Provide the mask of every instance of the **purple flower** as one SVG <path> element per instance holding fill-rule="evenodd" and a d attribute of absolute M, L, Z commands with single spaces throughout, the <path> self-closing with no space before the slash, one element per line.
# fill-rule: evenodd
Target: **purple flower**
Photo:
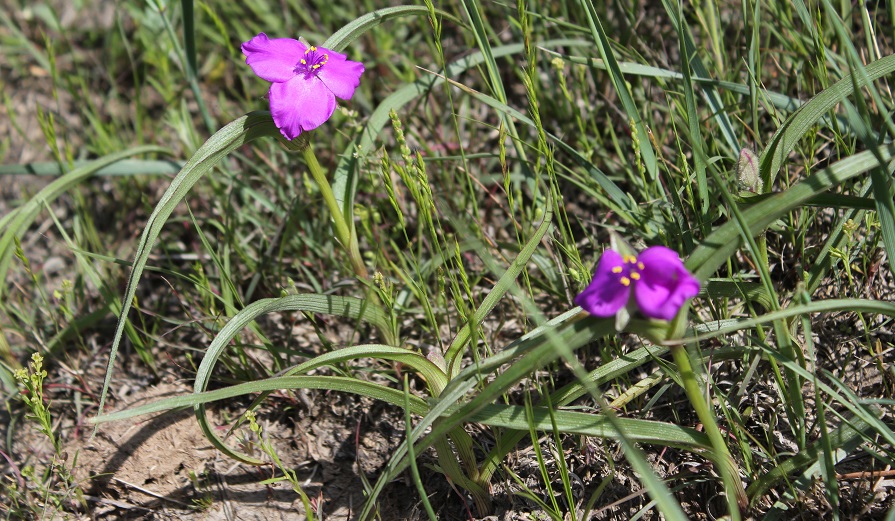
<path fill-rule="evenodd" d="M 265 33 L 261 33 L 243 44 L 241 48 L 247 63 L 256 75 L 272 83 L 269 92 L 270 109 L 275 123 L 285 138 L 291 140 L 297 137 L 303 131 L 309 131 L 321 125 L 330 118 L 336 107 L 335 97 L 346 100 L 351 98 L 365 69 L 362 63 L 349 60 L 345 55 L 322 47 L 308 46 L 297 40 L 287 38 L 269 39 Z"/>
<path fill-rule="evenodd" d="M 636 257 L 623 255 L 613 250 L 605 251 L 598 262 L 593 279 L 589 286 L 575 298 L 575 303 L 591 314 L 600 317 L 611 317 L 627 305 L 632 289 L 637 306 L 646 317 L 671 321 L 687 300 L 696 296 L 700 288 L 699 281 L 688 272 L 678 255 L 672 250 L 663 246 L 654 246 L 646 249 Z"/>

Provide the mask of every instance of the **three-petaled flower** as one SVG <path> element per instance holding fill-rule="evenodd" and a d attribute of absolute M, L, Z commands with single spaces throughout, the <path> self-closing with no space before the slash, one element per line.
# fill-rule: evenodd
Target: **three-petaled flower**
<path fill-rule="evenodd" d="M 669 320 L 673 319 L 685 302 L 698 294 L 700 287 L 699 281 L 689 273 L 681 260 L 673 250 L 663 246 L 653 246 L 646 249 L 637 256 L 623 255 L 613 250 L 606 250 L 598 262 L 592 282 L 575 299 L 575 303 L 591 314 L 600 317 L 611 317 L 626 306 L 633 291 L 637 306 L 644 315 L 650 318 Z"/>
<path fill-rule="evenodd" d="M 273 120 L 285 138 L 291 140 L 297 137 L 303 131 L 309 131 L 321 125 L 330 118 L 336 107 L 335 97 L 346 100 L 351 98 L 360 81 L 360 77 L 364 70 L 364 64 L 346 59 L 345 55 L 322 47 L 308 46 L 298 40 L 286 38 L 269 39 L 265 33 L 260 33 L 252 39 L 242 44 L 241 48 L 247 63 L 256 75 L 272 83 L 268 94 Z"/>

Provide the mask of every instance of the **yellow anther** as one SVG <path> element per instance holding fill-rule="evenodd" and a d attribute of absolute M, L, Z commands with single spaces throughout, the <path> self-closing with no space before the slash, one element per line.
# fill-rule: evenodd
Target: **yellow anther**
<path fill-rule="evenodd" d="M 641 277 L 639 273 L 637 272 L 631 272 L 630 274 L 630 278 L 636 281 L 636 280 L 640 280 Z"/>
<path fill-rule="evenodd" d="M 636 262 L 636 257 L 630 256 L 624 256 L 624 262 L 628 264 L 632 264 Z"/>
<path fill-rule="evenodd" d="M 623 286 L 629 286 L 631 282 L 631 281 L 628 277 L 624 277 L 624 276 L 620 278 L 620 281 Z"/>
<path fill-rule="evenodd" d="M 316 52 L 317 49 L 316 46 L 311 46 L 306 50 L 306 54 L 308 52 Z"/>
<path fill-rule="evenodd" d="M 645 267 L 643 263 L 642 262 L 638 262 L 637 265 L 637 267 L 641 270 L 645 269 Z"/>
<path fill-rule="evenodd" d="M 612 273 L 616 273 L 617 274 L 622 272 L 623 271 L 623 267 L 621 266 L 617 266 L 612 268 Z"/>
<path fill-rule="evenodd" d="M 305 59 L 301 59 L 300 62 L 303 65 L 307 65 L 307 63 Z"/>

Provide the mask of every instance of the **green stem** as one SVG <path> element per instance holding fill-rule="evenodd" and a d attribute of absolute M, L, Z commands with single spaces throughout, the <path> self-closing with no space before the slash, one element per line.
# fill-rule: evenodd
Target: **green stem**
<path fill-rule="evenodd" d="M 298 140 L 291 142 L 283 142 L 292 150 L 300 150 L 308 168 L 319 188 L 331 215 L 335 237 L 348 254 L 350 264 L 357 278 L 368 284 L 368 301 L 377 305 L 380 301 L 374 288 L 375 284 L 370 278 L 368 271 L 359 250 L 357 234 L 351 214 L 351 203 L 346 201 L 346 208 L 344 213 L 336 199 L 328 178 L 318 161 L 311 145 L 305 140 Z M 386 327 L 380 327 L 379 332 L 387 343 L 397 346 L 400 342 L 397 330 Z M 436 384 L 437 387 L 443 388 L 443 384 Z"/>
<path fill-rule="evenodd" d="M 334 231 L 337 239 L 346 250 L 349 256 L 349 260 L 356 275 L 361 279 L 367 280 L 369 276 L 366 267 L 360 254 L 354 226 L 349 224 L 343 212 L 335 198 L 330 182 L 318 161 L 311 145 L 309 144 L 302 149 L 302 154 L 313 178 L 317 184 L 321 192 L 332 217 Z"/>
<path fill-rule="evenodd" d="M 683 382 L 685 391 L 712 444 L 716 466 L 724 484 L 729 506 L 731 519 L 735 521 L 741 520 L 740 509 L 746 508 L 748 501 L 742 482 L 737 471 L 737 466 L 730 453 L 724 438 L 716 422 L 715 417 L 703 392 L 692 367 L 690 359 L 685 347 L 679 344 L 669 347 Z"/>

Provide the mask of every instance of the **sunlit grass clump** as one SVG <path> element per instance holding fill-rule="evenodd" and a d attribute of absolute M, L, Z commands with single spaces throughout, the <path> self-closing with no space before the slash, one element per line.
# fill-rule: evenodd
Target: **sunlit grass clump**
<path fill-rule="evenodd" d="M 0 64 L 21 82 L 34 69 L 47 78 L 46 98 L 32 115 L 12 92 L 3 91 L 17 141 L 0 149 L 8 177 L 42 183 L 1 207 L 2 376 L 11 416 L 33 424 L 52 444 L 55 464 L 34 462 L 12 442 L 2 452 L 10 468 L 3 484 L 8 516 L 90 510 L 103 490 L 88 478 L 77 481 L 77 458 L 66 459 L 66 449 L 109 423 L 190 408 L 209 445 L 236 464 L 271 467 L 272 477 L 258 485 L 288 484 L 303 516 L 326 517 L 327 492 L 310 484 L 267 437 L 262 415 L 280 422 L 337 396 L 350 395 L 387 406 L 400 434 L 374 475 L 353 476 L 365 499 L 351 515 L 366 518 L 472 518 L 529 513 L 549 519 L 639 518 L 652 509 L 665 519 L 893 516 L 892 499 L 871 485 L 888 475 L 895 439 L 891 428 L 895 235 L 893 98 L 887 81 L 894 71 L 892 8 L 795 2 L 602 6 L 588 0 L 482 5 L 476 0 L 416 5 L 212 5 L 185 0 L 178 4 L 124 2 L 113 9 L 115 32 L 67 27 L 61 14 L 44 5 L 1 15 L 8 55 Z M 194 392 L 127 407 L 115 390 L 138 374 L 143 382 L 188 381 Z M 413 512 L 386 512 L 390 488 L 402 474 L 414 489 Z M 37 161 L 17 161 L 24 148 L 47 146 Z M 53 257 L 67 259 L 62 275 L 41 271 Z M 34 121 L 42 143 L 36 145 L 24 121 Z M 202 495 L 200 510 L 212 508 L 216 499 Z M 20 365 L 35 352 L 31 372 Z"/>

